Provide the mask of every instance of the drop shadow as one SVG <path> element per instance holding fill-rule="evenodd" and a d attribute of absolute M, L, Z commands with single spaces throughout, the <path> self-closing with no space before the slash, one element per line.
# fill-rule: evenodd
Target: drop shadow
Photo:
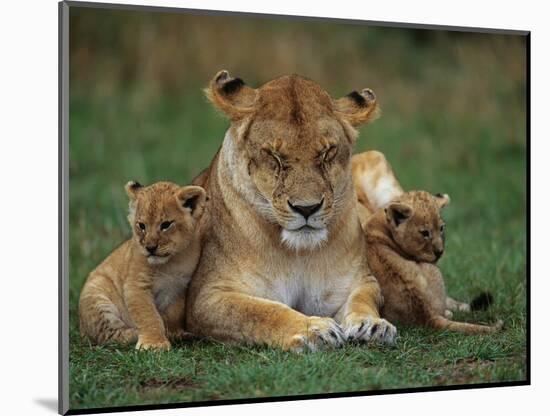
<path fill-rule="evenodd" d="M 34 402 L 40 405 L 46 409 L 51 411 L 55 413 L 56 415 L 58 412 L 58 400 L 55 398 L 36 398 L 35 397 Z"/>

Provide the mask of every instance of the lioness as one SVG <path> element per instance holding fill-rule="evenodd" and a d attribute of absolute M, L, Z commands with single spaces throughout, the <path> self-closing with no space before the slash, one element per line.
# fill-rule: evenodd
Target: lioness
<path fill-rule="evenodd" d="M 358 218 L 356 196 L 352 181 L 350 160 L 357 134 L 355 127 L 373 120 L 379 112 L 375 96 L 369 88 L 334 100 L 316 83 L 296 75 L 282 76 L 255 90 L 222 70 L 214 77 L 206 91 L 208 98 L 232 122 L 221 147 L 207 171 L 202 173 L 195 182 L 205 186 L 209 194 L 209 228 L 198 268 L 191 282 L 188 295 L 187 324 L 190 332 L 227 341 L 270 345 L 293 351 L 316 350 L 323 346 L 339 346 L 348 339 L 392 343 L 396 335 L 396 328 L 378 315 L 382 300 L 379 285 L 369 270 L 365 256 L 365 237 Z"/>
<path fill-rule="evenodd" d="M 440 210 L 449 203 L 449 196 L 440 194 L 434 196 L 424 191 L 412 191 L 403 194 L 378 210 L 366 223 L 365 231 L 367 235 L 367 257 L 371 268 L 380 283 L 385 301 L 382 315 L 394 321 L 412 325 L 424 325 L 439 329 L 446 329 L 470 334 L 495 332 L 503 325 L 501 320 L 493 326 L 488 326 L 452 321 L 452 310 L 470 311 L 470 305 L 456 301 L 446 295 L 445 285 L 441 272 L 435 264 L 444 252 L 445 224 L 440 215 Z M 487 295 L 472 301 L 472 310 L 489 305 L 481 302 Z"/>
<path fill-rule="evenodd" d="M 125 188 L 130 200 L 128 219 L 133 231 L 133 237 L 114 250 L 89 276 L 81 292 L 79 304 L 80 330 L 82 336 L 95 343 L 111 341 L 124 343 L 137 342 L 136 349 L 170 349 L 170 338 L 177 338 L 183 335 L 183 315 L 185 308 L 185 289 L 198 262 L 200 254 L 200 243 L 199 220 L 204 210 L 205 192 L 203 188 L 196 186 L 181 187 L 170 182 L 158 182 L 145 188 L 136 182 L 129 182 Z"/>

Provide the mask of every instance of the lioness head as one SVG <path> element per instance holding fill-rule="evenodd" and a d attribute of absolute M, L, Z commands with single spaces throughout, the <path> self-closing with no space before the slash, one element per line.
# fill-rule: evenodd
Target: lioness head
<path fill-rule="evenodd" d="M 450 202 L 449 196 L 440 194 L 434 196 L 424 191 L 415 191 L 405 193 L 385 207 L 386 218 L 393 239 L 400 249 L 415 260 L 425 262 L 436 262 L 444 252 L 445 234 L 445 224 L 440 214 L 441 209 Z"/>
<path fill-rule="evenodd" d="M 164 264 L 175 254 L 180 252 L 186 248 L 194 238 L 194 231 L 198 220 L 202 214 L 206 197 L 204 189 L 197 186 L 181 186 L 168 182 L 158 182 L 152 185 L 145 187 L 133 181 L 127 183 L 125 188 L 130 200 L 128 219 L 133 231 L 133 237 L 142 254 L 147 257 L 148 264 Z"/>
<path fill-rule="evenodd" d="M 357 134 L 355 127 L 374 119 L 378 113 L 376 98 L 371 90 L 355 91 L 340 99 L 334 101 L 318 84 L 297 75 L 285 76 L 271 81 L 256 89 L 249 87 L 239 78 L 232 78 L 227 71 L 219 71 L 206 90 L 206 94 L 213 104 L 232 121 L 224 146 L 225 155 L 234 184 L 251 205 L 268 221 L 279 226 L 281 230 L 281 240 L 286 246 L 296 249 L 312 249 L 321 245 L 329 238 L 330 228 L 338 214 L 353 195 L 350 165 L 350 159 Z"/>

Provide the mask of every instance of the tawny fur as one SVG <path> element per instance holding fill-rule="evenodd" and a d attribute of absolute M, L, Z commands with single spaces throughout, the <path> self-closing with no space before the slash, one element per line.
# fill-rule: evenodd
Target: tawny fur
<path fill-rule="evenodd" d="M 198 263 L 200 255 L 200 231 L 199 222 L 205 205 L 205 193 L 203 188 L 196 186 L 181 187 L 170 182 L 159 182 L 145 188 L 135 182 L 131 182 L 125 187 L 130 199 L 128 219 L 133 231 L 133 237 L 114 250 L 88 277 L 80 295 L 79 310 L 81 335 L 94 343 L 101 344 L 110 341 L 125 343 L 137 342 L 136 349 L 170 349 L 170 340 L 185 336 L 184 328 L 185 294 L 187 285 Z M 154 254 L 146 250 L 148 246 Z"/>
<path fill-rule="evenodd" d="M 374 94 L 367 89 L 335 101 L 314 82 L 295 75 L 278 78 L 257 89 L 250 88 L 223 70 L 215 76 L 206 92 L 215 107 L 232 121 L 221 148 L 207 171 L 195 180 L 207 189 L 210 198 L 205 219 L 209 226 L 200 262 L 189 287 L 187 315 L 188 328 L 194 333 L 227 341 L 275 346 L 292 351 L 314 350 L 329 345 L 336 346 L 351 338 L 392 343 L 395 337 L 395 327 L 378 315 L 381 298 L 379 285 L 368 268 L 365 256 L 365 238 L 358 219 L 356 197 L 351 176 L 351 156 L 357 134 L 354 127 L 373 119 L 379 111 Z M 307 219 L 293 207 L 318 207 Z"/>
<path fill-rule="evenodd" d="M 383 154 L 377 151 L 367 151 L 352 156 L 352 174 L 354 186 L 357 194 L 359 218 L 363 227 L 364 227 L 369 217 L 378 209 L 402 194 L 403 190 L 394 174 L 390 165 Z"/>
<path fill-rule="evenodd" d="M 384 301 L 382 316 L 390 320 L 412 325 L 421 325 L 471 334 L 496 332 L 502 325 L 502 321 L 490 326 L 451 321 L 452 310 L 468 311 L 470 306 L 447 297 L 443 277 L 435 263 L 443 253 L 445 226 L 439 211 L 450 201 L 447 195 L 435 196 L 423 191 L 406 192 L 376 212 L 368 221 L 365 228 L 367 236 L 367 256 L 370 267 L 381 285 Z"/>

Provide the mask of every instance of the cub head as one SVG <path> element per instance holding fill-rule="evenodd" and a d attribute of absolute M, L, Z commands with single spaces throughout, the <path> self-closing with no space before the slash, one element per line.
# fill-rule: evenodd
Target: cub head
<path fill-rule="evenodd" d="M 424 191 L 413 191 L 404 194 L 386 206 L 385 210 L 386 220 L 393 239 L 403 252 L 417 261 L 435 263 L 442 255 L 444 251 L 445 233 L 445 224 L 440 214 L 441 209 L 450 202 L 449 196 L 440 194 L 434 196 Z"/>
<path fill-rule="evenodd" d="M 133 231 L 133 237 L 142 254 L 146 257 L 149 264 L 164 264 L 175 254 L 180 252 L 186 248 L 195 237 L 195 231 L 198 221 L 204 210 L 206 194 L 203 188 L 196 186 L 181 186 L 168 182 L 158 182 L 148 186 L 143 186 L 136 182 L 131 181 L 126 184 L 125 189 L 129 198 L 129 212 L 128 219 Z"/>
<path fill-rule="evenodd" d="M 330 237 L 330 227 L 343 207 L 353 199 L 350 159 L 357 134 L 355 127 L 373 120 L 379 114 L 375 94 L 369 89 L 351 93 L 335 101 L 318 84 L 297 75 L 284 76 L 271 81 L 256 89 L 249 87 L 239 78 L 233 78 L 225 71 L 219 71 L 206 90 L 207 98 L 232 121 L 224 144 L 224 154 L 236 187 L 262 217 L 279 227 L 282 244 L 293 249 L 313 249 L 323 244 Z"/>

